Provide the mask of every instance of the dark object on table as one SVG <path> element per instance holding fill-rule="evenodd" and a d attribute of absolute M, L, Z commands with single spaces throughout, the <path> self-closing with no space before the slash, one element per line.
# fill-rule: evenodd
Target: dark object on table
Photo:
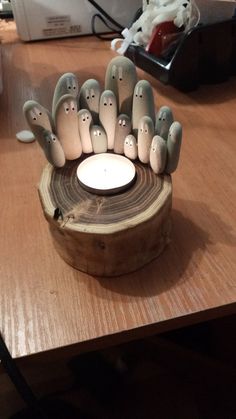
<path fill-rule="evenodd" d="M 158 58 L 150 54 L 142 47 L 131 45 L 127 50 L 126 54 L 136 65 L 150 74 L 165 84 L 170 84 L 183 91 L 189 91 L 197 89 L 199 83 L 216 83 L 225 81 L 232 75 L 236 75 L 236 19 L 234 18 L 229 20 L 212 24 L 199 26 L 190 30 L 185 34 L 170 58 Z"/>

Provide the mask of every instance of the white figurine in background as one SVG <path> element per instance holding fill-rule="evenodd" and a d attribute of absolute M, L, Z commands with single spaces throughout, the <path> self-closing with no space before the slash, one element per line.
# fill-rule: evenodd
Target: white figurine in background
<path fill-rule="evenodd" d="M 86 109 L 82 109 L 77 113 L 78 119 L 78 124 L 83 153 L 92 153 L 93 149 L 90 134 L 90 128 L 93 123 L 91 112 Z"/>
<path fill-rule="evenodd" d="M 59 168 L 63 167 L 65 164 L 65 155 L 61 145 L 55 134 L 47 130 L 44 130 L 44 134 L 43 132 L 45 144 L 44 147 L 44 152 L 47 159 L 54 167 Z"/>
<path fill-rule="evenodd" d="M 176 121 L 170 126 L 167 142 L 167 162 L 165 170 L 169 174 L 175 171 L 178 165 L 178 164 L 180 153 L 182 138 L 182 127 L 180 123 Z"/>
<path fill-rule="evenodd" d="M 155 124 L 155 109 L 153 93 L 152 88 L 149 82 L 145 80 L 140 80 L 136 85 L 134 91 L 133 99 L 132 118 L 132 122 L 133 132 L 136 137 L 137 135 L 139 122 L 143 116 L 149 116 Z"/>
<path fill-rule="evenodd" d="M 134 87 L 137 82 L 137 77 L 136 68 L 134 64 L 131 60 L 126 57 L 121 57 L 117 56 L 111 60 L 107 67 L 105 79 L 105 90 L 112 90 L 117 98 L 118 114 L 125 114 L 131 117 L 132 109 L 132 102 Z"/>
<path fill-rule="evenodd" d="M 52 119 L 51 115 L 48 110 L 41 105 L 37 102 L 33 100 L 29 100 L 27 101 L 26 101 L 23 107 L 23 112 L 27 121 L 28 124 L 36 139 L 41 147 L 44 148 L 44 140 L 43 131 L 45 130 L 52 131 Z"/>
<path fill-rule="evenodd" d="M 65 155 L 66 159 L 71 160 L 77 159 L 81 155 L 82 151 L 82 147 L 79 133 L 77 111 L 77 101 L 73 96 L 69 95 L 63 95 L 57 103 L 55 111 L 55 115 L 56 131 L 58 138 L 62 145 Z"/>
<path fill-rule="evenodd" d="M 109 90 L 105 90 L 100 97 L 99 116 L 100 123 L 106 131 L 108 143 L 108 149 L 113 149 L 114 147 L 115 128 L 116 124 L 117 116 L 117 102 L 116 97 L 113 91 Z"/>
<path fill-rule="evenodd" d="M 129 135 L 125 137 L 124 146 L 124 153 L 126 157 L 132 160 L 133 160 L 137 159 L 138 153 L 138 149 L 136 139 L 132 134 L 129 134 Z"/>
<path fill-rule="evenodd" d="M 156 134 L 153 138 L 151 145 L 150 152 L 150 165 L 154 173 L 159 174 L 163 172 L 165 168 L 167 155 L 167 145 L 165 140 L 161 137 L 157 135 Z"/>
<path fill-rule="evenodd" d="M 61 76 L 57 82 L 54 92 L 52 104 L 52 113 L 54 121 L 55 121 L 55 114 L 56 106 L 60 98 L 66 94 L 70 94 L 72 96 L 76 98 L 78 97 L 79 89 L 78 79 L 74 73 L 66 73 Z"/>
<path fill-rule="evenodd" d="M 199 10 L 195 3 L 189 0 L 150 0 L 148 5 L 146 1 L 143 5 L 143 12 L 130 28 L 125 28 L 121 33 L 124 39 L 117 38 L 112 41 L 111 48 L 120 54 L 124 54 L 132 42 L 145 47 L 149 42 L 155 28 L 162 23 L 169 21 L 173 21 L 178 28 L 185 26 L 185 30 L 189 29 L 198 23 L 200 16 Z M 120 44 L 120 48 L 116 49 L 116 44 Z"/>
<path fill-rule="evenodd" d="M 124 152 L 124 143 L 125 139 L 131 132 L 131 123 L 130 119 L 127 115 L 123 114 L 120 114 L 117 119 L 115 133 L 114 148 L 114 152 L 118 154 L 123 154 Z"/>
<path fill-rule="evenodd" d="M 98 81 L 94 79 L 89 79 L 85 81 L 81 87 L 80 91 L 79 100 L 80 109 L 86 109 L 90 111 L 93 119 L 94 123 L 99 123 L 99 106 L 101 91 L 100 85 Z"/>
<path fill-rule="evenodd" d="M 160 136 L 165 140 L 167 140 L 170 126 L 174 121 L 172 110 L 167 106 L 162 106 L 156 116 L 156 120 L 155 129 L 156 134 Z"/>
<path fill-rule="evenodd" d="M 107 151 L 107 136 L 105 131 L 102 126 L 94 125 L 90 127 L 90 133 L 93 149 L 93 150 L 95 154 L 102 153 L 106 153 Z"/>
<path fill-rule="evenodd" d="M 154 134 L 154 127 L 153 120 L 148 116 L 143 116 L 140 120 L 138 126 L 138 154 L 139 160 L 143 163 L 148 163 L 149 161 L 149 157 L 151 144 Z"/>

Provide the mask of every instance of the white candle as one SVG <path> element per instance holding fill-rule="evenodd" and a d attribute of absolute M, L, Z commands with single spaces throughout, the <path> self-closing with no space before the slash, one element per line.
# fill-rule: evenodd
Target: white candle
<path fill-rule="evenodd" d="M 77 176 L 81 186 L 93 193 L 102 194 L 110 194 L 122 191 L 131 186 L 135 179 L 136 173 L 135 166 L 130 160 L 123 156 L 109 153 L 102 153 L 86 158 L 78 167 L 77 172 Z"/>

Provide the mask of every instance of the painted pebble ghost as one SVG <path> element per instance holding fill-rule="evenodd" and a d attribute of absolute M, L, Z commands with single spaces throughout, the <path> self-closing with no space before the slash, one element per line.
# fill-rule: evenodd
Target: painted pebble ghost
<path fill-rule="evenodd" d="M 80 108 L 89 110 L 91 113 L 94 123 L 98 123 L 99 121 L 99 104 L 101 91 L 99 82 L 97 80 L 93 79 L 89 79 L 85 81 L 81 87 L 80 92 L 79 100 Z"/>
<path fill-rule="evenodd" d="M 58 168 L 60 168 L 64 166 L 66 160 L 65 159 L 65 155 L 61 145 L 55 134 L 47 130 L 44 130 L 44 137 L 45 143 L 44 148 L 44 152 L 47 159 L 52 165 Z"/>
<path fill-rule="evenodd" d="M 130 135 L 126 136 L 124 143 L 124 153 L 126 157 L 132 160 L 134 160 L 137 158 L 138 154 L 138 149 L 136 139 L 131 133 Z"/>
<path fill-rule="evenodd" d="M 151 143 L 153 138 L 154 132 L 154 127 L 153 120 L 148 116 L 143 116 L 140 120 L 138 126 L 138 154 L 139 160 L 143 163 L 149 163 L 149 158 Z"/>
<path fill-rule="evenodd" d="M 56 130 L 58 138 L 61 144 L 65 154 L 66 159 L 73 160 L 81 156 L 82 151 L 82 147 L 79 132 L 78 126 L 77 109 L 77 104 L 76 100 L 73 96 L 69 95 L 63 95 L 59 100 L 56 107 L 55 114 Z"/>
<path fill-rule="evenodd" d="M 27 121 L 27 122 L 35 137 L 37 141 L 42 148 L 44 148 L 44 139 L 43 132 L 45 129 L 49 131 L 52 131 L 52 120 L 51 115 L 48 110 L 41 105 L 37 102 L 33 100 L 26 101 L 23 107 L 23 112 Z"/>
<path fill-rule="evenodd" d="M 55 119 L 55 112 L 57 103 L 61 97 L 65 95 L 65 94 L 69 94 L 74 97 L 77 98 L 79 91 L 78 79 L 74 73 L 66 73 L 61 76 L 57 82 L 54 92 L 52 106 L 52 113 L 54 121 Z"/>
<path fill-rule="evenodd" d="M 115 128 L 116 124 L 117 114 L 117 103 L 115 95 L 112 90 L 105 90 L 102 94 L 100 98 L 99 115 L 100 123 L 106 131 L 108 143 L 108 149 L 113 149 L 114 147 Z"/>
<path fill-rule="evenodd" d="M 180 153 L 182 138 L 182 127 L 180 123 L 176 121 L 170 126 L 167 142 L 167 162 L 165 170 L 169 174 L 175 171 L 178 165 L 178 164 Z"/>
<path fill-rule="evenodd" d="M 153 138 L 151 145 L 150 152 L 150 165 L 154 173 L 158 174 L 163 172 L 165 168 L 167 155 L 167 145 L 165 140 L 161 137 L 157 135 L 156 134 Z"/>
<path fill-rule="evenodd" d="M 137 75 L 136 68 L 134 64 L 131 60 L 126 57 L 121 56 L 117 56 L 110 61 L 107 68 L 105 78 L 105 89 L 113 91 L 117 99 L 118 113 L 121 114 L 126 114 L 131 117 L 132 110 L 132 106 L 133 94 L 134 88 L 137 82 Z"/>
<path fill-rule="evenodd" d="M 151 85 L 148 81 L 144 80 L 140 80 L 136 85 L 134 91 L 133 100 L 132 117 L 133 131 L 135 136 L 137 136 L 138 126 L 140 119 L 144 116 L 149 116 L 152 120 L 154 125 L 155 121 L 155 109 L 153 93 Z"/>
<path fill-rule="evenodd" d="M 160 136 L 165 140 L 167 140 L 170 126 L 174 121 L 172 110 L 167 106 L 162 106 L 156 116 L 156 120 L 155 129 L 156 134 Z"/>
<path fill-rule="evenodd" d="M 122 114 L 118 116 L 116 123 L 115 135 L 114 144 L 114 152 L 118 154 L 123 154 L 124 152 L 124 142 L 126 137 L 130 134 L 131 130 L 131 122 L 129 116 L 125 115 L 126 114 Z"/>
<path fill-rule="evenodd" d="M 93 125 L 90 130 L 90 134 L 93 148 L 93 150 L 95 154 L 108 152 L 107 151 L 107 136 L 105 131 L 103 128 L 103 127 L 97 125 Z"/>
<path fill-rule="evenodd" d="M 78 113 L 78 124 L 80 136 L 82 147 L 82 151 L 85 153 L 92 153 L 93 149 L 90 134 L 90 128 L 93 122 L 91 113 L 86 109 L 81 109 Z"/>

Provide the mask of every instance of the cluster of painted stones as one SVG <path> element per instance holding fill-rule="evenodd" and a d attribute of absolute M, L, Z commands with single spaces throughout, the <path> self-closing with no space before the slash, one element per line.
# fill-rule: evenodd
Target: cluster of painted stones
<path fill-rule="evenodd" d="M 59 168 L 64 166 L 67 160 L 74 160 L 80 157 L 82 153 L 86 154 L 95 153 L 104 153 L 112 149 L 114 153 L 123 154 L 131 160 L 139 159 L 142 163 L 150 165 L 155 174 L 175 172 L 178 164 L 182 138 L 182 128 L 180 123 L 174 120 L 173 113 L 169 107 L 163 106 L 156 113 L 152 88 L 149 82 L 145 80 L 137 80 L 136 68 L 132 61 L 125 57 L 118 56 L 112 59 L 108 65 L 106 72 L 104 91 L 96 79 L 87 79 L 79 89 L 77 77 L 72 73 L 66 73 L 61 76 L 56 85 L 54 92 L 51 112 L 36 101 L 30 100 L 24 104 L 23 111 L 29 126 L 42 149 L 48 161 L 54 166 Z"/>

